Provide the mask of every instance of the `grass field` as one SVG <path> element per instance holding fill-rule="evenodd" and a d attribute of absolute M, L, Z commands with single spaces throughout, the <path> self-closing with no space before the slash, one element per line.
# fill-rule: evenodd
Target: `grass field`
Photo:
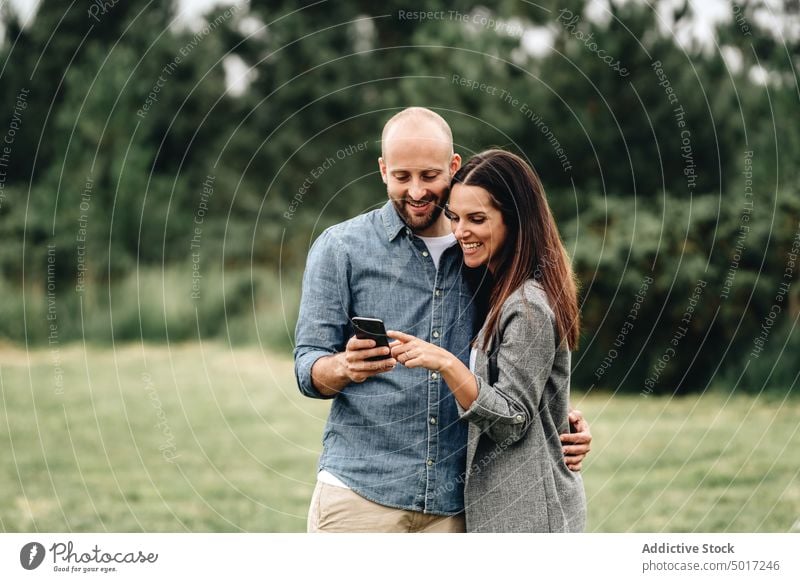
<path fill-rule="evenodd" d="M 80 344 L 32 351 L 0 345 L 0 531 L 303 531 L 328 403 L 302 398 L 294 385 L 291 358 L 253 348 L 230 348 L 218 343 L 126 347 L 84 349 Z M 711 394 L 677 399 L 575 393 L 572 400 L 590 419 L 595 445 L 583 468 L 589 509 L 588 531 L 684 531 L 783 532 L 800 530 L 800 401 Z"/>

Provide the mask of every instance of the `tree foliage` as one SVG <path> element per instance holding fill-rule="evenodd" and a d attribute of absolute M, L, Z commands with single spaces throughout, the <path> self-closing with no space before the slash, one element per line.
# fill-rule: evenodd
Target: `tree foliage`
<path fill-rule="evenodd" d="M 137 265 L 191 265 L 199 226 L 204 264 L 230 268 L 251 265 L 291 271 L 302 268 L 309 243 L 324 227 L 384 203 L 385 193 L 376 171 L 381 127 L 398 109 L 417 104 L 439 111 L 452 124 L 457 150 L 465 157 L 493 145 L 525 155 L 541 174 L 583 287 L 584 347 L 576 357 L 575 379 L 581 383 L 638 390 L 653 376 L 678 329 L 687 328 L 652 386 L 653 392 L 698 389 L 722 372 L 785 358 L 780 350 L 754 358 L 749 356 L 782 282 L 792 283 L 775 326 L 791 338 L 798 312 L 797 267 L 785 278 L 800 218 L 800 181 L 795 161 L 800 143 L 797 39 L 770 28 L 762 1 L 731 4 L 731 21 L 719 24 L 711 43 L 679 39 L 695 20 L 691 2 L 666 10 L 637 2 L 608 2 L 592 12 L 582 0 L 532 3 L 507 0 L 481 3 L 433 0 L 420 9 L 405 2 L 251 0 L 247 9 L 217 8 L 188 27 L 170 4 L 139 0 L 116 3 L 94 19 L 84 7 L 43 0 L 33 21 L 23 28 L 6 4 L 4 40 L 0 46 L 0 111 L 11 124 L 21 89 L 27 93 L 0 200 L 0 276 L 19 285 L 43 287 L 52 249 L 59 281 L 73 286 L 83 255 L 93 282 L 126 275 Z M 632 328 L 615 348 L 643 282 L 653 277 Z M 706 282 L 689 322 L 681 325 L 699 281 Z M 796 3 L 786 1 L 779 12 L 784 19 L 797 19 Z M 241 92 L 232 92 L 231 70 L 246 74 Z M 617 356 L 598 374 L 611 349 Z"/>

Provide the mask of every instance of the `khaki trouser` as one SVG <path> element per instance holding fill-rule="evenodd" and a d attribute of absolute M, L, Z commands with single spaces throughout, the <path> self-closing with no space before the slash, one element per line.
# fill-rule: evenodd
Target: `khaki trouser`
<path fill-rule="evenodd" d="M 317 482 L 312 498 L 308 516 L 307 529 L 309 533 L 343 532 L 358 533 L 376 533 L 380 532 L 399 533 L 425 532 L 430 533 L 463 533 L 465 529 L 464 513 L 451 517 L 426 514 L 414 511 L 390 508 L 367 500 L 351 490 L 320 482 Z"/>

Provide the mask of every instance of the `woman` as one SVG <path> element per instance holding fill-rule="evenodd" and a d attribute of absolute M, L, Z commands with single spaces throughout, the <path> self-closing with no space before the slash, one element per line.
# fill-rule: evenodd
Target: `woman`
<path fill-rule="evenodd" d="M 580 474 L 569 470 L 564 461 L 559 433 L 568 431 L 570 351 L 576 348 L 579 334 L 579 315 L 574 277 L 538 176 L 520 157 L 502 150 L 489 150 L 475 156 L 455 174 L 446 212 L 463 253 L 466 266 L 488 268 L 491 286 L 486 321 L 473 343 L 469 370 L 456 356 L 439 347 L 403 333 L 392 331 L 392 356 L 408 368 L 421 367 L 441 373 L 456 400 L 462 418 L 469 421 L 465 499 L 467 532 L 582 532 L 585 526 L 585 498 Z"/>

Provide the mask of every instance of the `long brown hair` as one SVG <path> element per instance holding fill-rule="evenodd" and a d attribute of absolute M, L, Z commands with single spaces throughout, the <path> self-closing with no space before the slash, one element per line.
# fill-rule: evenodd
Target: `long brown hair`
<path fill-rule="evenodd" d="M 491 149 L 476 155 L 460 168 L 453 178 L 451 188 L 457 184 L 481 187 L 489 193 L 496 208 L 500 210 L 507 232 L 507 238 L 496 260 L 497 266 L 491 291 L 484 341 L 488 343 L 495 334 L 498 325 L 501 308 L 510 295 L 530 279 L 538 281 L 543 288 L 554 313 L 559 345 L 566 344 L 571 351 L 577 348 L 580 328 L 576 281 L 551 211 L 540 179 L 534 170 L 521 158 L 505 150 Z"/>

